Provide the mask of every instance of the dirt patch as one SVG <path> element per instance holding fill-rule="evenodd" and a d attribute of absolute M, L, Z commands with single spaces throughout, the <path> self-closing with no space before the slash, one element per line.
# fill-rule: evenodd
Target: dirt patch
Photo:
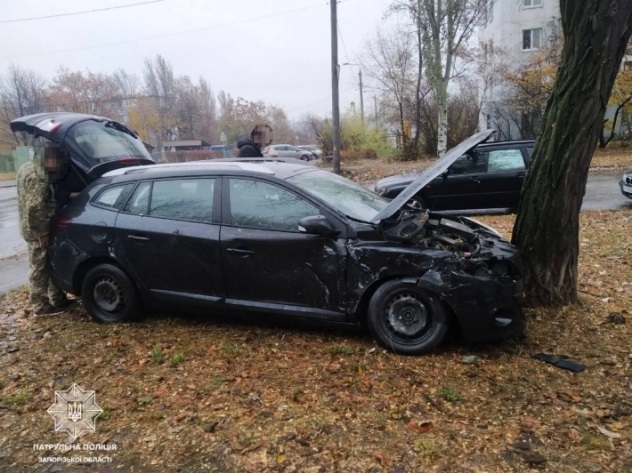
<path fill-rule="evenodd" d="M 34 471 L 331 472 L 529 472 L 602 472 L 631 471 L 631 211 L 583 212 L 579 274 L 580 304 L 559 309 L 529 309 L 526 338 L 493 345 L 465 346 L 456 339 L 428 357 L 400 357 L 384 351 L 365 333 L 279 323 L 264 323 L 258 318 L 172 315 L 148 316 L 139 323 L 102 326 L 91 321 L 80 304 L 62 316 L 36 318 L 29 312 L 26 290 L 16 291 L 3 298 L 0 332 L 0 471 Z M 95 401 L 105 412 L 96 420 L 96 432 L 83 434 L 73 444 L 65 433 L 53 432 L 53 418 L 47 413 L 57 391 L 68 390 L 73 383 L 95 392 Z M 533 358 L 536 353 L 564 355 L 586 366 L 580 374 L 564 370 Z M 508 235 L 513 225 L 513 216 L 480 218 Z M 40 463 L 40 457 L 79 457 L 91 458 L 80 464 Z M 67 452 L 47 448 L 56 445 L 72 445 Z"/>

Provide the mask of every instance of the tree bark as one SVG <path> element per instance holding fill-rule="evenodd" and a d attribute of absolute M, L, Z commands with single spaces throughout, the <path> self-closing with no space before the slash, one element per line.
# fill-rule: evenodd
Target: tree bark
<path fill-rule="evenodd" d="M 437 132 L 437 155 L 440 156 L 447 151 L 448 136 L 448 95 L 445 84 L 443 84 L 436 88 L 436 99 L 438 119 Z"/>
<path fill-rule="evenodd" d="M 546 108 L 545 115 L 521 197 L 512 239 L 522 254 L 526 270 L 525 293 L 528 304 L 557 306 L 577 302 L 577 279 L 579 216 L 591 159 L 597 143 L 610 93 L 628 41 L 631 36 L 631 0 L 560 0 L 561 19 L 565 41 L 554 87 Z"/>

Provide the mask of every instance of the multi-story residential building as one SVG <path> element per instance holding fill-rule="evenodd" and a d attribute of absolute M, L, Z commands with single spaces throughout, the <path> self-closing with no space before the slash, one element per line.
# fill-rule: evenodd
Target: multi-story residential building
<path fill-rule="evenodd" d="M 484 23 L 480 29 L 479 39 L 483 49 L 482 79 L 480 83 L 480 91 L 483 104 L 479 122 L 480 129 L 493 128 L 498 130 L 498 138 L 516 139 L 528 137 L 525 132 L 526 121 L 535 119 L 522 111 L 509 109 L 507 102 L 508 97 L 512 92 L 512 88 L 504 82 L 500 70 L 512 73 L 518 71 L 532 60 L 534 55 L 549 47 L 559 37 L 560 25 L 559 0 L 491 0 Z"/>
<path fill-rule="evenodd" d="M 483 49 L 480 86 L 482 105 L 479 121 L 479 129 L 492 128 L 498 130 L 497 139 L 535 138 L 538 132 L 547 93 L 546 81 L 553 80 L 553 70 L 558 61 L 562 37 L 560 22 L 559 0 L 491 0 L 484 23 L 479 32 L 479 40 Z M 631 138 L 631 108 L 623 103 L 618 111 L 618 104 L 607 107 L 605 115 L 605 135 L 609 135 L 617 112 L 615 132 L 616 136 Z M 530 84 L 527 75 L 521 85 L 524 89 L 517 99 L 516 88 L 503 75 L 519 77 L 520 72 L 524 74 L 531 67 L 535 75 L 540 75 L 545 84 L 534 81 Z M 630 44 L 622 62 L 622 69 L 631 69 Z M 542 96 L 536 98 L 534 103 L 529 103 L 530 94 L 538 95 L 539 91 Z"/>

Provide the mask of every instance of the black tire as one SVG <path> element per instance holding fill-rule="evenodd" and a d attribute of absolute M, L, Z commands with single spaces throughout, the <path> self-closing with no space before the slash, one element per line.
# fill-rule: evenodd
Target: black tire
<path fill-rule="evenodd" d="M 119 268 L 110 264 L 101 264 L 89 270 L 83 281 L 81 293 L 85 308 L 95 321 L 102 323 L 115 323 L 131 320 L 137 313 L 140 306 L 139 298 L 135 287 L 127 275 Z"/>
<path fill-rule="evenodd" d="M 426 209 L 428 208 L 426 202 L 424 198 L 418 195 L 412 197 L 407 203 L 408 206 L 416 210 L 421 210 Z"/>
<path fill-rule="evenodd" d="M 303 155 L 299 158 L 302 160 L 308 162 L 310 160 L 308 155 Z"/>
<path fill-rule="evenodd" d="M 429 352 L 438 346 L 444 339 L 448 331 L 448 319 L 440 300 L 433 294 L 413 284 L 399 280 L 393 280 L 385 283 L 375 292 L 370 301 L 367 317 L 368 328 L 376 340 L 384 347 L 402 355 L 417 355 Z"/>

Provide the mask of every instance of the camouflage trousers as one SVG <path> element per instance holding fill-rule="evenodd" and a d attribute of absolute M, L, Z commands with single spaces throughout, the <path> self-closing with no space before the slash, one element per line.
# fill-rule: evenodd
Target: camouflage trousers
<path fill-rule="evenodd" d="M 50 278 L 46 261 L 46 250 L 41 250 L 37 241 L 28 241 L 29 261 L 30 300 L 33 305 L 36 312 L 40 311 L 46 308 L 50 305 L 57 306 L 66 298 L 66 294 L 54 284 Z"/>

